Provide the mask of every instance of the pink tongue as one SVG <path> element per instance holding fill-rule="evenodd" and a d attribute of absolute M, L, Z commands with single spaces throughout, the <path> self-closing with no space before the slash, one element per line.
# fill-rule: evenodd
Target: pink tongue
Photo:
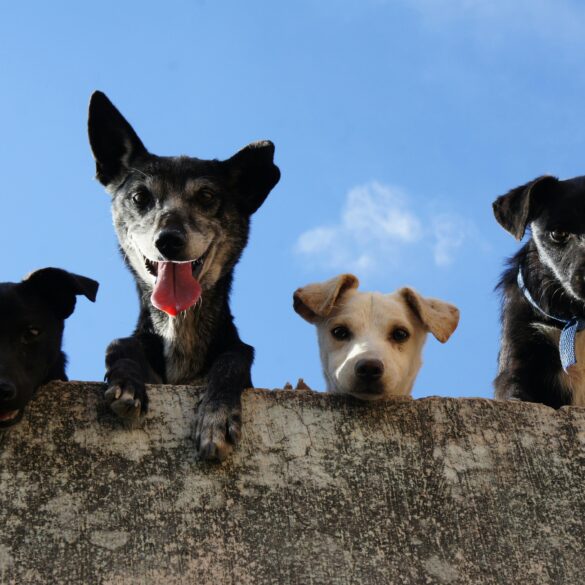
<path fill-rule="evenodd" d="M 154 306 L 160 310 L 174 317 L 179 313 L 186 310 L 197 302 L 201 295 L 201 287 L 199 283 L 192 275 L 192 266 L 190 262 L 183 263 L 163 262 L 158 262 L 158 274 L 156 283 L 151 297 L 151 301 Z"/>

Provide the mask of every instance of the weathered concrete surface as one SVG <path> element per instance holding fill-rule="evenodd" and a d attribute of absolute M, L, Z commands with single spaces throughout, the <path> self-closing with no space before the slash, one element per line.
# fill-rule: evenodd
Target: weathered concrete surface
<path fill-rule="evenodd" d="M 585 409 L 569 408 L 556 411 L 537 405 L 479 400 L 430 399 L 365 405 L 334 397 L 303 392 L 247 391 L 244 400 L 244 430 L 242 444 L 230 461 L 220 466 L 196 462 L 190 433 L 197 390 L 186 387 L 151 387 L 151 412 L 141 430 L 128 431 L 104 410 L 100 384 L 61 383 L 43 389 L 20 426 L 4 434 L 0 447 L 0 583 L 127 584 L 391 584 L 454 583 L 525 585 L 585 584 Z"/>

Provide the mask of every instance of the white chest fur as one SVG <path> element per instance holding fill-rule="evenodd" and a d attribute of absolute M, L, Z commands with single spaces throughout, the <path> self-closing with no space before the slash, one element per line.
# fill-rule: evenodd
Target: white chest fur
<path fill-rule="evenodd" d="M 197 333 L 196 322 L 197 317 L 195 310 L 188 310 L 174 318 L 161 315 L 159 319 L 153 319 L 156 330 L 163 339 L 167 383 L 176 384 L 194 383 L 198 379 L 204 364 L 204 353 L 200 345 Z"/>

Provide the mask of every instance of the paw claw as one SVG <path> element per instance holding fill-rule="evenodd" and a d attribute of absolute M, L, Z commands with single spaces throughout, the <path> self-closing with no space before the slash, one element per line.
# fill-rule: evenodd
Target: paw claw
<path fill-rule="evenodd" d="M 231 446 L 224 442 L 220 444 L 218 443 L 206 443 L 199 451 L 199 456 L 202 460 L 209 461 L 217 461 L 221 462 L 225 460 L 232 450 Z"/>
<path fill-rule="evenodd" d="M 133 392 L 132 392 L 128 390 L 124 390 L 121 395 L 117 399 L 129 405 L 133 405 L 135 397 Z"/>
<path fill-rule="evenodd" d="M 108 388 L 104 394 L 105 399 L 110 403 L 114 401 L 119 399 L 122 393 L 121 387 L 117 385 L 109 388 Z"/>
<path fill-rule="evenodd" d="M 125 419 L 135 420 L 147 412 L 147 397 L 143 389 L 137 388 L 127 384 L 114 384 L 104 392 L 105 401 L 109 404 L 111 410 L 119 417 Z"/>
<path fill-rule="evenodd" d="M 239 425 L 230 425 L 228 428 L 228 432 L 227 437 L 230 442 L 234 445 L 238 444 L 241 438 L 241 431 Z"/>
<path fill-rule="evenodd" d="M 207 443 L 206 445 L 200 448 L 199 453 L 200 458 L 204 460 L 212 460 L 216 459 L 215 454 L 216 448 L 215 450 L 215 445 L 211 444 L 212 443 Z"/>
<path fill-rule="evenodd" d="M 130 401 L 121 399 L 115 401 L 111 403 L 110 407 L 114 412 L 118 416 L 122 418 L 127 418 L 134 419 L 139 417 L 141 413 L 140 407 L 141 405 L 139 400 L 132 400 Z"/>
<path fill-rule="evenodd" d="M 199 403 L 197 409 L 195 432 L 195 444 L 199 457 L 203 460 L 224 461 L 241 438 L 241 421 L 239 404 L 233 405 L 203 399 Z"/>

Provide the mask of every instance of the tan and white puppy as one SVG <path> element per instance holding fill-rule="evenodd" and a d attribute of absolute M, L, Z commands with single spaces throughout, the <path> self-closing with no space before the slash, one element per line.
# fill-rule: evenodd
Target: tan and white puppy
<path fill-rule="evenodd" d="M 316 325 L 322 365 L 328 392 L 352 395 L 363 400 L 374 400 L 409 395 L 422 363 L 422 349 L 429 331 L 442 343 L 447 341 L 459 323 L 459 311 L 455 306 L 440 300 L 423 297 L 411 288 L 404 287 L 390 294 L 357 291 L 359 280 L 351 274 L 342 274 L 328 281 L 308 285 L 296 290 L 292 298 L 295 311 L 308 322 Z"/>

